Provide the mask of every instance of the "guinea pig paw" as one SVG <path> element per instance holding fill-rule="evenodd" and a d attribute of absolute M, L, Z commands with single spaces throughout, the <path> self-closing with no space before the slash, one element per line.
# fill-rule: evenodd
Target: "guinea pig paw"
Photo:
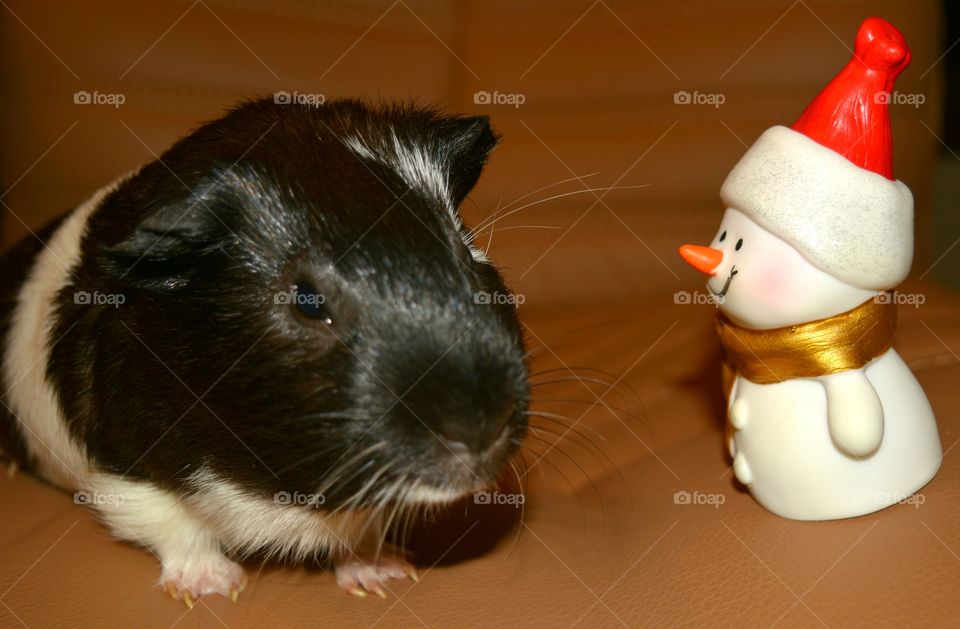
<path fill-rule="evenodd" d="M 362 558 L 356 555 L 351 555 L 343 558 L 336 562 L 335 568 L 337 584 L 347 593 L 359 597 L 364 597 L 371 593 L 383 598 L 387 598 L 385 582 L 389 579 L 402 579 L 409 578 L 416 582 L 419 578 L 416 568 L 401 555 L 384 552 L 376 556 Z"/>
<path fill-rule="evenodd" d="M 192 609 L 197 599 L 208 594 L 219 594 L 237 602 L 239 595 L 246 587 L 248 579 L 241 566 L 220 554 L 199 558 L 194 557 L 164 561 L 160 585 L 174 600 L 183 601 L 188 608 Z"/>

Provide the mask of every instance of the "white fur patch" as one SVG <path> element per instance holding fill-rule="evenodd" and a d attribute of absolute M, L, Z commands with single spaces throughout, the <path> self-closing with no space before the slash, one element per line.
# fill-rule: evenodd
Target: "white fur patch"
<path fill-rule="evenodd" d="M 89 476 L 85 484 L 87 502 L 96 509 L 101 518 L 117 537 L 149 547 L 163 559 L 213 553 L 220 554 L 219 542 L 209 526 L 199 517 L 188 510 L 176 494 L 159 488 L 151 483 L 103 473 L 94 473 Z"/>
<path fill-rule="evenodd" d="M 82 487 L 82 481 L 90 472 L 90 465 L 83 446 L 75 442 L 69 433 L 54 391 L 46 377 L 50 346 L 60 339 L 52 338 L 53 314 L 58 293 L 72 282 L 72 272 L 80 258 L 80 245 L 89 218 L 103 199 L 119 182 L 100 190 L 73 212 L 56 231 L 39 254 L 19 294 L 6 341 L 6 352 L 3 358 L 2 382 L 7 403 L 17 418 L 27 451 L 36 463 L 36 472 L 47 480 L 68 489 Z"/>
<path fill-rule="evenodd" d="M 384 141 L 372 146 L 364 139 L 355 135 L 344 138 L 344 144 L 360 157 L 374 161 L 394 169 L 411 188 L 426 191 L 445 204 L 449 215 L 459 233 L 463 235 L 463 223 L 451 196 L 449 185 L 449 172 L 446 166 L 437 162 L 428 152 L 413 144 L 404 143 L 391 128 L 390 133 L 390 141 Z M 485 253 L 474 246 L 472 240 L 463 237 L 464 244 L 468 247 L 474 259 L 481 262 L 487 261 Z"/>
<path fill-rule="evenodd" d="M 340 555 L 347 553 L 366 535 L 381 536 L 379 516 L 371 516 L 362 510 L 342 511 L 334 514 L 308 506 L 286 504 L 281 500 L 263 497 L 241 487 L 232 481 L 217 477 L 209 470 L 200 470 L 192 475 L 188 482 L 191 493 L 184 498 L 184 503 L 207 522 L 216 533 L 224 548 L 232 554 L 243 556 L 259 551 L 264 551 L 271 556 L 299 561 L 329 553 Z"/>
<path fill-rule="evenodd" d="M 404 496 L 405 501 L 426 505 L 446 505 L 459 500 L 463 498 L 465 494 L 463 490 L 459 490 L 444 488 L 437 488 L 419 484 L 416 484 L 408 490 Z"/>

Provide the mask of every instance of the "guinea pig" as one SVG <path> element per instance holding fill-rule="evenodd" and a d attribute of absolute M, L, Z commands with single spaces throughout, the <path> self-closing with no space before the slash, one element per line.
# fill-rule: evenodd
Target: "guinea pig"
<path fill-rule="evenodd" d="M 163 564 L 159 586 L 191 607 L 197 597 L 216 593 L 236 599 L 247 580 L 237 561 L 254 554 L 294 560 L 327 559 L 334 563 L 338 584 L 353 595 L 382 594 L 388 578 L 416 577 L 415 567 L 383 542 L 392 520 L 457 500 L 496 482 L 526 433 L 530 390 L 524 338 L 512 300 L 489 300 L 482 295 L 507 292 L 502 275 L 472 243 L 457 211 L 498 141 L 486 117 L 453 116 L 411 104 L 371 106 L 351 99 L 315 106 L 262 99 L 244 103 L 181 139 L 156 160 L 101 190 L 62 218 L 14 247 L 0 261 L 0 325 L 4 430 L 7 454 L 93 508 L 114 536 L 149 548 Z"/>

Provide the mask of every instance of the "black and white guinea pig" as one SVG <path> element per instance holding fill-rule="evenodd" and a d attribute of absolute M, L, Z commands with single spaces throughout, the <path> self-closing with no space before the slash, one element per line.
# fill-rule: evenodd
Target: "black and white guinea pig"
<path fill-rule="evenodd" d="M 68 490 L 93 507 L 115 536 L 150 548 L 162 561 L 161 587 L 191 605 L 196 597 L 216 592 L 236 599 L 247 579 L 235 560 L 254 553 L 297 559 L 328 557 L 336 565 L 338 583 L 351 594 L 382 593 L 385 580 L 417 574 L 402 555 L 380 552 L 385 532 L 398 512 L 448 503 L 495 482 L 526 433 L 529 390 L 523 336 L 513 304 L 476 296 L 507 291 L 499 271 L 470 242 L 457 208 L 475 184 L 497 140 L 485 117 L 450 116 L 411 105 L 371 107 L 353 100 L 319 105 L 277 104 L 270 99 L 243 103 L 221 119 L 205 124 L 140 170 L 103 189 L 60 220 L 9 251 L 0 262 L 0 322 L 5 445 L 41 477 Z"/>

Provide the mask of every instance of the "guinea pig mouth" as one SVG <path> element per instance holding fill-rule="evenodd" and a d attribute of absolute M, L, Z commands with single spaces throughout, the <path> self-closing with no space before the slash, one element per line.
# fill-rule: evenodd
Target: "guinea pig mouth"
<path fill-rule="evenodd" d="M 500 476 L 513 452 L 511 445 L 515 438 L 512 430 L 506 429 L 498 437 L 484 452 L 478 453 L 472 452 L 443 443 L 443 448 L 446 452 L 436 466 L 430 467 L 412 481 L 404 497 L 404 502 L 419 504 L 441 504 L 454 502 L 475 493 L 483 491 L 493 485 Z"/>

